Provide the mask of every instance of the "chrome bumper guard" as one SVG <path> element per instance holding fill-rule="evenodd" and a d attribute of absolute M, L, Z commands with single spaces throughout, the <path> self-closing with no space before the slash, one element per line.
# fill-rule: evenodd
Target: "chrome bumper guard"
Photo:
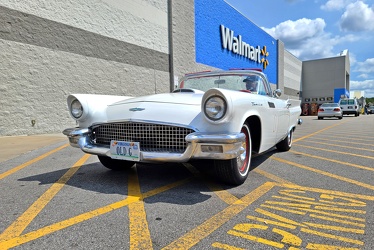
<path fill-rule="evenodd" d="M 152 152 L 140 152 L 140 162 L 186 162 L 192 159 L 213 159 L 226 160 L 235 158 L 244 152 L 243 143 L 245 140 L 245 136 L 243 133 L 229 134 L 204 134 L 199 132 L 195 132 L 186 136 L 186 140 L 188 145 L 184 153 Z M 67 136 L 71 146 L 79 148 L 84 152 L 95 155 L 107 156 L 110 157 L 110 152 L 109 147 L 106 147 L 93 144 L 90 138 L 91 131 L 87 128 L 83 129 L 77 128 L 64 129 L 63 134 Z M 214 148 L 211 150 L 208 148 Z"/>

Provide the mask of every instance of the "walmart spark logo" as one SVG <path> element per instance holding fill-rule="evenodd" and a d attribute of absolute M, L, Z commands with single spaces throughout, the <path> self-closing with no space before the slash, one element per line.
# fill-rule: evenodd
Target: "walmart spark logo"
<path fill-rule="evenodd" d="M 234 31 L 228 28 L 223 25 L 220 25 L 221 37 L 222 48 L 230 51 L 235 54 L 242 56 L 250 60 L 258 63 L 263 65 L 264 70 L 269 64 L 269 60 L 268 62 L 267 58 L 269 54 L 265 45 L 261 50 L 261 46 L 253 46 L 243 40 L 241 35 L 234 36 Z"/>
<path fill-rule="evenodd" d="M 268 53 L 267 48 L 268 47 L 264 46 L 263 47 L 261 50 L 261 55 L 265 56 L 261 59 L 261 61 L 263 65 L 263 66 L 264 71 L 269 64 L 269 60 L 268 62 L 267 58 L 269 55 L 269 51 Z"/>

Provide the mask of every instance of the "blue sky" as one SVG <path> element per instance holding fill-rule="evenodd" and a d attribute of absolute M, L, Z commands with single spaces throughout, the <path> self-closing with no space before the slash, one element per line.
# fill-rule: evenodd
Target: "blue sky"
<path fill-rule="evenodd" d="M 350 74 L 351 91 L 356 90 L 365 91 L 365 97 L 374 97 L 374 0 L 264 0 L 260 1 L 240 0 L 224 0 L 230 5 L 247 18 L 270 34 L 271 36 L 284 42 L 286 49 L 302 61 L 332 57 L 338 56 L 342 50 L 348 49 L 350 57 Z"/>

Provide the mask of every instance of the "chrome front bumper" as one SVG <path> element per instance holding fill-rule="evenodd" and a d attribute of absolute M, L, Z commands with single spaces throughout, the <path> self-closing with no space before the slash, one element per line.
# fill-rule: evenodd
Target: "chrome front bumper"
<path fill-rule="evenodd" d="M 229 134 L 207 134 L 196 132 L 186 136 L 186 140 L 188 145 L 184 153 L 154 152 L 140 152 L 140 162 L 186 162 L 192 159 L 213 159 L 226 160 L 235 158 L 244 152 L 243 144 L 245 141 L 245 136 L 243 133 Z M 110 157 L 110 152 L 109 147 L 100 146 L 93 143 L 90 138 L 90 130 L 87 128 L 83 129 L 77 128 L 64 129 L 63 134 L 67 136 L 71 146 L 79 148 L 84 152 L 95 155 L 107 156 Z"/>

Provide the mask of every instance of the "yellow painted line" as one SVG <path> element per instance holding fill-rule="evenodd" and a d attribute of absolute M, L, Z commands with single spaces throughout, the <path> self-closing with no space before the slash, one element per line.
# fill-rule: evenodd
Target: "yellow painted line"
<path fill-rule="evenodd" d="M 351 149 L 363 151 L 374 152 L 374 150 L 370 149 L 366 149 L 361 147 L 359 149 L 357 146 L 355 147 L 348 146 L 336 144 L 326 143 L 318 141 L 310 140 L 306 141 L 309 143 L 309 142 L 318 144 L 331 146 L 336 147 Z"/>
<path fill-rule="evenodd" d="M 297 142 L 313 136 L 330 129 L 343 124 L 349 121 L 347 120 L 348 121 L 344 121 L 330 126 L 315 132 L 299 138 L 294 140 L 293 141 L 293 142 Z"/>
<path fill-rule="evenodd" d="M 214 242 L 212 245 L 213 247 L 227 250 L 246 250 L 246 248 L 241 248 L 230 245 L 217 242 Z"/>
<path fill-rule="evenodd" d="M 363 135 L 364 133 L 361 131 L 356 133 L 352 133 L 352 131 L 334 131 L 330 134 L 332 135 L 326 135 L 328 136 L 332 136 L 336 138 L 337 137 L 343 138 L 352 137 L 348 139 L 357 140 L 370 141 L 367 136 Z"/>
<path fill-rule="evenodd" d="M 312 243 L 308 243 L 306 247 L 306 249 L 317 250 L 359 250 L 362 248 L 357 248 L 345 247 L 329 245 L 321 244 Z M 288 249 L 291 250 L 291 248 Z"/>
<path fill-rule="evenodd" d="M 22 169 L 32 164 L 41 160 L 58 151 L 68 146 L 70 144 L 66 144 L 64 145 L 59 147 L 44 154 L 27 162 L 20 165 L 5 172 L 1 174 L 0 175 L 0 180 Z"/>
<path fill-rule="evenodd" d="M 268 208 L 274 210 L 282 211 L 287 213 L 291 213 L 301 215 L 305 215 L 306 213 L 307 212 L 303 212 L 290 209 L 286 208 L 271 206 L 263 204 L 259 205 L 262 207 Z"/>
<path fill-rule="evenodd" d="M 359 245 L 364 245 L 364 242 L 357 240 L 345 237 L 335 235 L 326 233 L 323 233 L 319 231 L 312 230 L 305 228 L 301 228 L 301 232 L 307 233 L 309 234 L 313 234 L 322 237 L 328 238 L 345 242 L 347 242 Z"/>
<path fill-rule="evenodd" d="M 370 140 L 364 140 L 367 142 L 355 142 L 351 141 L 356 139 L 355 138 L 351 138 L 347 139 L 347 137 L 344 137 L 340 140 L 336 140 L 330 138 L 335 138 L 336 138 L 336 135 L 332 136 L 323 135 L 323 138 L 319 137 L 319 136 L 313 139 L 315 139 L 324 141 L 337 142 L 346 144 L 349 139 L 349 144 L 363 145 L 367 145 L 372 143 L 372 141 Z M 331 137 L 329 138 L 327 137 Z"/>
<path fill-rule="evenodd" d="M 257 173 L 262 175 L 276 182 L 280 183 L 295 184 L 291 182 L 277 176 L 269 173 L 260 169 L 255 168 L 257 169 L 253 170 Z"/>
<path fill-rule="evenodd" d="M 125 206 L 133 202 L 138 201 L 138 197 L 127 197 L 125 200 L 117 202 L 101 208 L 97 209 L 91 211 L 53 224 L 39 229 L 4 241 L 0 241 L 0 249 L 8 249 L 31 241 L 41 237 L 63 229 L 85 221 L 98 216 L 109 212 Z"/>
<path fill-rule="evenodd" d="M 260 243 L 264 245 L 268 245 L 280 249 L 284 247 L 284 244 L 280 243 L 281 242 L 274 241 L 259 237 L 248 234 L 247 232 L 251 230 L 251 229 L 258 230 L 266 231 L 269 227 L 265 225 L 251 224 L 245 223 L 247 224 L 238 224 L 234 226 L 234 230 L 229 230 L 227 233 L 230 235 L 242 238 L 248 240 Z M 274 228 L 273 233 L 274 231 L 277 228 Z"/>
<path fill-rule="evenodd" d="M 90 155 L 86 154 L 72 166 L 69 170 L 40 197 L 15 221 L 0 235 L 0 241 L 2 240 L 9 239 L 13 237 L 19 236 L 24 230 L 31 222 L 44 208 L 51 200 L 64 186 L 67 182 L 76 172 L 84 163 L 89 157 Z"/>
<path fill-rule="evenodd" d="M 23 235 L 6 240 L 0 241 L 0 249 L 7 249 L 32 241 L 36 239 L 52 233 L 66 228 L 88 220 L 120 208 L 127 206 L 131 203 L 138 201 L 139 197 L 128 196 L 125 200 L 119 201 L 97 209 L 78 215 L 66 220 L 61 221 L 28 233 Z M 167 185 L 167 187 L 161 187 L 155 190 L 150 191 L 143 194 L 143 197 L 150 197 L 157 194 L 165 191 L 177 186 L 185 184 L 189 180 L 183 180 Z"/>
<path fill-rule="evenodd" d="M 372 168 L 360 165 L 347 162 L 344 162 L 336 160 L 323 157 L 315 155 L 313 155 L 297 151 L 292 150 L 288 151 L 297 154 L 302 155 L 313 158 L 323 160 L 340 164 L 353 167 L 370 171 L 374 171 L 374 168 Z M 339 153 L 338 151 L 335 153 Z"/>
<path fill-rule="evenodd" d="M 374 186 L 367 184 L 351 179 L 337 175 L 324 171 L 313 168 L 297 163 L 285 160 L 277 157 L 271 156 L 270 158 L 278 161 L 284 163 L 313 172 L 330 177 L 331 178 L 338 179 L 338 180 L 353 184 L 358 186 L 374 190 Z"/>
<path fill-rule="evenodd" d="M 335 217 L 344 219 L 349 220 L 364 222 L 365 222 L 365 220 L 364 218 L 360 218 L 351 216 L 344 215 L 328 212 L 326 212 L 314 209 L 301 208 L 297 208 L 295 209 L 301 210 L 307 212 L 321 214 L 326 215 L 330 217 Z"/>
<path fill-rule="evenodd" d="M 287 188 L 296 189 L 300 190 L 301 191 L 308 191 L 317 193 L 321 193 L 323 195 L 337 196 L 341 196 L 344 198 L 360 199 L 363 200 L 374 201 L 374 196 L 372 196 L 357 194 L 350 193 L 338 191 L 324 189 L 309 187 L 302 186 L 298 185 L 282 184 L 278 183 L 274 183 L 274 185 Z M 338 197 L 336 198 L 340 198 L 342 197 Z"/>
<path fill-rule="evenodd" d="M 327 211 L 338 211 L 348 213 L 349 213 L 366 214 L 366 211 L 364 210 L 353 209 L 349 209 L 333 207 L 317 206 L 316 206 L 313 208 Z"/>
<path fill-rule="evenodd" d="M 365 226 L 366 225 L 361 223 L 351 222 L 346 220 L 342 220 L 334 218 L 324 216 L 314 215 L 316 214 L 311 214 L 308 216 L 315 218 L 321 219 L 321 220 L 337 222 L 337 223 L 350 225 L 358 227 L 360 227 L 364 228 Z"/>
<path fill-rule="evenodd" d="M 137 197 L 137 201 L 133 202 L 128 205 L 129 211 L 129 220 L 130 242 L 130 249 L 152 249 L 152 243 L 147 221 L 146 216 L 143 199 L 141 192 L 137 173 L 136 168 L 133 168 L 128 177 L 128 196 Z"/>
<path fill-rule="evenodd" d="M 261 218 L 249 215 L 247 215 L 246 218 L 250 220 L 259 221 L 257 222 L 265 223 L 267 225 L 269 224 L 278 226 L 283 227 L 290 229 L 296 229 L 296 226 L 281 222 L 277 221 L 275 221 L 268 219 Z"/>
<path fill-rule="evenodd" d="M 204 182 L 212 192 L 214 192 L 217 197 L 227 204 L 230 205 L 236 202 L 240 202 L 239 198 L 236 197 L 226 190 L 223 189 L 222 186 L 219 185 L 210 180 L 204 180 Z M 197 178 L 201 178 L 200 172 L 192 165 L 188 163 L 184 163 L 183 165 Z"/>
<path fill-rule="evenodd" d="M 307 222 L 303 222 L 307 225 L 311 227 L 328 230 L 340 231 L 341 232 L 346 232 L 360 234 L 364 234 L 365 231 L 361 229 L 352 228 L 336 226 L 327 225 L 315 223 Z"/>
<path fill-rule="evenodd" d="M 322 151 L 330 152 L 340 154 L 354 156 L 362 158 L 373 159 L 374 159 L 374 157 L 362 155 L 358 154 L 350 153 L 339 151 L 332 150 L 320 148 L 310 146 L 299 144 L 297 144 L 297 146 L 307 148 L 309 148 Z"/>
<path fill-rule="evenodd" d="M 181 180 L 164 186 L 151 190 L 142 194 L 143 198 L 144 199 L 148 198 L 171 189 L 175 187 L 181 186 L 191 181 L 193 179 L 191 178 L 188 178 Z"/>
<path fill-rule="evenodd" d="M 259 198 L 265 194 L 273 188 L 275 184 L 273 183 L 267 182 L 246 195 L 241 199 L 241 203 L 234 203 L 207 220 L 203 223 L 190 231 L 164 248 L 162 249 L 189 249 L 208 236 L 247 207 Z"/>
<path fill-rule="evenodd" d="M 281 205 L 291 207 L 298 207 L 305 208 L 309 208 L 312 206 L 305 204 L 301 204 L 289 203 L 285 202 L 271 201 L 265 201 L 266 204 L 279 205 Z"/>
<path fill-rule="evenodd" d="M 273 195 L 272 198 L 284 200 L 290 201 L 294 201 L 307 204 L 314 205 L 333 206 L 353 206 L 358 207 L 356 206 L 362 207 L 366 206 L 366 203 L 360 202 L 362 203 L 353 203 L 335 202 L 323 200 L 318 201 L 320 202 L 312 201 L 303 200 L 292 198 L 279 196 Z"/>

